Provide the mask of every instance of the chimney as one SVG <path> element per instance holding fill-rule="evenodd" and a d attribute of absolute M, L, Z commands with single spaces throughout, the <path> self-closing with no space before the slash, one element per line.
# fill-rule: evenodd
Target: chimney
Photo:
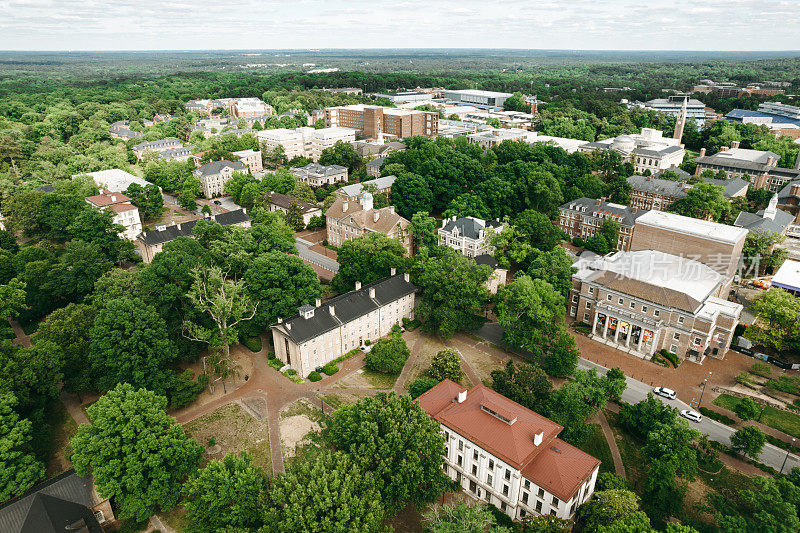
<path fill-rule="evenodd" d="M 646 177 L 646 181 L 652 181 L 652 175 Z"/>
<path fill-rule="evenodd" d="M 633 214 L 637 213 L 637 207 L 632 207 L 631 209 L 631 213 Z"/>
<path fill-rule="evenodd" d="M 541 445 L 541 444 L 543 440 L 543 432 L 539 432 L 535 434 L 534 439 L 534 445 L 537 446 Z"/>
<path fill-rule="evenodd" d="M 773 166 L 775 162 L 775 158 L 771 156 L 767 158 L 767 166 Z"/>
<path fill-rule="evenodd" d="M 794 184 L 796 185 L 792 185 L 790 189 L 790 194 L 800 196 L 800 184 Z"/>
<path fill-rule="evenodd" d="M 373 223 L 377 223 L 378 219 L 379 221 L 380 214 L 378 210 L 374 210 L 373 213 Z"/>
<path fill-rule="evenodd" d="M 181 229 L 181 223 L 178 223 L 177 226 L 178 231 L 182 230 Z"/>
<path fill-rule="evenodd" d="M 349 203 L 346 199 L 342 204 L 342 210 L 343 212 L 347 212 L 349 205 Z"/>
<path fill-rule="evenodd" d="M 405 273 L 403 274 L 404 278 L 405 283 L 406 282 L 410 282 L 410 277 L 409 273 Z"/>
<path fill-rule="evenodd" d="M 279 317 L 278 318 L 277 320 L 278 324 L 284 323 L 283 322 L 283 318 Z"/>
<path fill-rule="evenodd" d="M 117 201 L 117 196 L 115 195 L 111 195 L 111 201 L 114 203 L 118 202 Z"/>
<path fill-rule="evenodd" d="M 740 141 L 732 141 L 731 144 L 731 149 L 738 149 L 740 145 Z"/>
<path fill-rule="evenodd" d="M 389 206 L 389 210 L 391 214 L 395 214 L 395 206 L 391 205 Z M 800 163 L 800 155 L 798 159 L 799 165 Z"/>
<path fill-rule="evenodd" d="M 315 301 L 315 305 L 316 307 L 320 307 L 321 305 L 321 300 L 320 298 L 316 298 Z"/>
<path fill-rule="evenodd" d="M 355 290 L 360 290 L 362 285 L 360 281 L 356 281 L 355 284 Z"/>
<path fill-rule="evenodd" d="M 291 323 L 286 323 L 285 328 L 286 326 L 287 331 L 290 330 L 291 330 Z"/>
<path fill-rule="evenodd" d="M 720 152 L 727 152 L 729 149 L 729 147 L 723 146 L 724 147 L 720 147 Z"/>
<path fill-rule="evenodd" d="M 699 157 L 704 157 L 706 154 L 706 148 L 701 148 L 699 155 Z"/>
<path fill-rule="evenodd" d="M 369 290 L 369 297 L 371 298 L 375 298 L 375 289 L 374 287 L 370 287 Z"/>
<path fill-rule="evenodd" d="M 333 316 L 335 316 L 335 310 L 334 305 L 329 305 L 329 313 Z"/>
<path fill-rule="evenodd" d="M 395 276 L 396 274 L 396 269 L 397 268 L 394 267 L 390 268 L 390 274 L 391 276 Z"/>
<path fill-rule="evenodd" d="M 603 200 L 599 198 L 597 199 L 596 200 L 595 205 L 599 206 L 600 204 L 601 206 L 602 201 Z"/>
<path fill-rule="evenodd" d="M 467 396 L 467 390 L 460 392 L 459 391 L 457 399 L 458 403 L 462 403 L 466 400 Z"/>

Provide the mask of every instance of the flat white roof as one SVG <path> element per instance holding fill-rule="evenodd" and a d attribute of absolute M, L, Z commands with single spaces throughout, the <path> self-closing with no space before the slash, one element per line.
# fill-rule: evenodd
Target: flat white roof
<path fill-rule="evenodd" d="M 79 176 L 85 175 L 91 177 L 97 186 L 108 190 L 112 192 L 124 192 L 131 183 L 136 183 L 143 187 L 150 184 L 146 180 L 134 175 L 119 169 L 110 169 L 106 170 L 71 175 L 73 179 Z"/>
<path fill-rule="evenodd" d="M 465 95 L 483 96 L 490 97 L 505 97 L 507 98 L 512 96 L 512 93 L 497 92 L 491 91 L 478 90 L 470 89 L 466 89 L 462 90 L 448 90 L 444 92 L 449 93 L 457 93 Z"/>
<path fill-rule="evenodd" d="M 725 151 L 721 151 L 714 155 L 718 157 L 724 157 L 733 159 L 749 161 L 750 162 L 766 164 L 769 158 L 773 157 L 777 163 L 779 156 L 773 152 L 738 148 L 731 148 Z"/>
<path fill-rule="evenodd" d="M 800 291 L 800 261 L 786 260 L 773 277 L 772 282 L 773 286 L 777 286 L 782 288 L 796 291 Z"/>
<path fill-rule="evenodd" d="M 735 244 L 744 239 L 748 233 L 747 229 L 712 222 L 656 210 L 650 210 L 637 218 L 636 225 L 645 225 L 690 235 L 694 235 L 721 242 Z"/>
<path fill-rule="evenodd" d="M 579 259 L 573 266 L 577 268 L 576 278 L 583 279 L 598 271 L 612 272 L 624 277 L 641 281 L 656 286 L 681 292 L 700 302 L 705 301 L 713 292 L 724 278 L 718 272 L 698 261 L 654 250 L 644 250 L 629 252 L 619 252 L 605 256 L 597 256 Z"/>

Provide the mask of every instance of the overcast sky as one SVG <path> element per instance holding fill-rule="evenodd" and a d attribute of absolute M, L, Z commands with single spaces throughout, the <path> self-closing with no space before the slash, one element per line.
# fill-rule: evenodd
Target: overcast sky
<path fill-rule="evenodd" d="M 426 48 L 624 49 L 639 50 L 800 50 L 800 0 L 579 0 L 562 1 L 542 0 L 400 0 L 396 2 L 375 0 L 230 0 L 213 2 L 197 0 L 0 0 L 0 50 L 97 50 L 339 48 Z"/>

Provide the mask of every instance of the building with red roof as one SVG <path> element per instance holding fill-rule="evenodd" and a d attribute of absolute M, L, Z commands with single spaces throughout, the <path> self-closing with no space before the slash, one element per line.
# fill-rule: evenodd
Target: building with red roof
<path fill-rule="evenodd" d="M 459 482 L 467 494 L 497 506 L 515 520 L 530 514 L 539 515 L 551 514 L 560 518 L 571 518 L 578 506 L 592 496 L 601 461 L 558 438 L 563 427 L 482 385 L 478 385 L 469 390 L 449 380 L 444 380 L 418 398 L 419 404 L 430 416 L 441 424 L 446 440 L 446 455 L 444 468 L 449 477 Z"/>
<path fill-rule="evenodd" d="M 86 202 L 98 209 L 103 210 L 110 210 L 113 214 L 113 223 L 120 225 L 124 227 L 124 231 L 120 233 L 120 236 L 134 241 L 142 231 L 142 225 L 139 213 L 138 208 L 131 203 L 131 199 L 122 193 L 101 189 L 100 194 L 91 196 L 85 198 Z"/>

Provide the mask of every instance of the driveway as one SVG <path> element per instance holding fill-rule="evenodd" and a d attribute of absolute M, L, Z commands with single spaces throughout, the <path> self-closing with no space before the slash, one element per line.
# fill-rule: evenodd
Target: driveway
<path fill-rule="evenodd" d="M 788 471 L 792 468 L 800 465 L 800 457 L 794 454 L 789 454 L 785 451 L 770 444 L 766 444 L 760 456 L 759 461 L 779 471 L 786 459 L 784 471 Z M 692 427 L 714 440 L 730 446 L 730 437 L 736 430 L 706 417 L 699 423 L 689 423 Z M 518 355 L 525 358 L 533 358 L 531 352 L 506 346 L 502 340 L 502 328 L 496 323 L 490 323 L 472 333 L 488 341 L 501 346 Z M 653 385 L 628 377 L 626 372 L 627 389 L 622 394 L 621 400 L 628 403 L 633 404 L 645 399 L 648 393 L 652 392 Z M 595 369 L 600 374 L 605 374 L 607 368 L 582 357 L 578 363 L 579 368 L 586 369 Z M 680 399 L 670 400 L 658 397 L 663 402 L 679 410 L 690 409 L 689 405 Z M 693 365 L 685 362 L 681 367 L 675 370 L 679 372 L 686 365 Z M 636 360 L 651 366 L 656 366 L 638 359 Z M 705 396 L 704 401 L 709 402 L 711 397 Z M 669 382 L 664 386 L 670 386 Z M 680 398 L 680 389 L 676 388 L 679 392 Z"/>

